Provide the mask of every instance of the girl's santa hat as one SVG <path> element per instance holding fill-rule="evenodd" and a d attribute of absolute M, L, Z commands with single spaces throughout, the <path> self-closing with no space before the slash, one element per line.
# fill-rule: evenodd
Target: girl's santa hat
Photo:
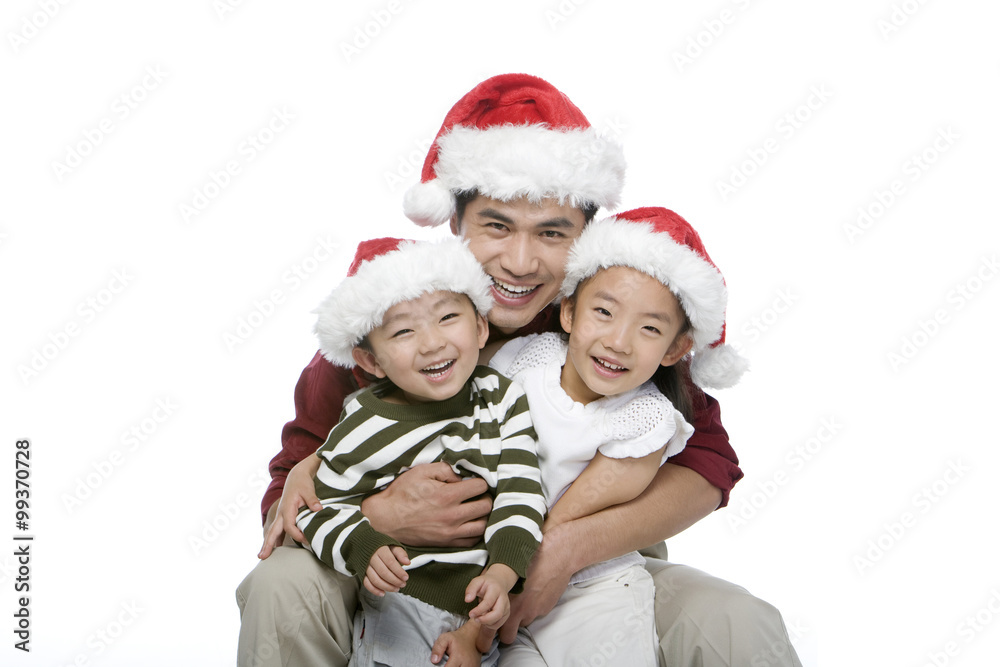
<path fill-rule="evenodd" d="M 542 79 L 524 74 L 503 74 L 484 81 L 463 97 L 448 113 L 424 162 L 420 183 L 410 188 L 404 196 L 404 212 L 412 221 L 424 226 L 435 226 L 449 221 L 455 211 L 455 192 L 472 191 L 502 201 L 523 197 L 535 202 L 553 197 L 562 205 L 581 207 L 588 204 L 612 208 L 617 207 L 624 180 L 625 162 L 621 147 L 598 134 L 583 114 L 564 94 Z"/>
<path fill-rule="evenodd" d="M 336 365 L 353 368 L 352 350 L 374 329 L 382 324 L 385 313 L 394 305 L 437 291 L 448 291 L 466 294 L 480 314 L 487 315 L 493 303 L 490 291 L 491 281 L 465 243 L 455 236 L 437 242 L 419 242 L 395 238 L 380 238 L 361 242 L 346 277 L 313 312 L 319 316 L 313 331 L 318 335 L 322 356 Z"/>
<path fill-rule="evenodd" d="M 710 258 L 698 234 L 687 221 L 672 211 L 659 207 L 644 207 L 588 224 L 574 244 L 567 263 L 566 277 L 562 286 L 562 295 L 568 297 L 574 293 L 579 283 L 604 268 L 627 266 L 651 276 L 667 286 L 676 297 L 691 323 L 694 355 L 691 365 L 692 380 L 700 387 L 722 389 L 735 385 L 748 367 L 748 361 L 725 342 L 725 316 L 727 301 L 727 289 L 722 274 Z"/>

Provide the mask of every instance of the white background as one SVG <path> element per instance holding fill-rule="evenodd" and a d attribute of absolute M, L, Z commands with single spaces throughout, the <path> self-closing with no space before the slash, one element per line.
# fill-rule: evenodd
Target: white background
<path fill-rule="evenodd" d="M 694 223 L 730 284 L 729 336 L 754 363 L 740 387 L 717 394 L 745 475 L 726 508 L 669 542 L 672 557 L 743 585 L 782 610 L 805 665 L 984 665 L 1000 652 L 1000 588 L 993 480 L 997 464 L 995 328 L 998 310 L 996 197 L 1000 56 L 995 32 L 1000 10 L 989 2 L 798 2 L 783 0 L 698 3 L 590 2 L 239 2 L 4 2 L 0 56 L 0 310 L 3 314 L 0 441 L 7 460 L 0 471 L 0 624 L 0 664 L 233 665 L 239 624 L 233 589 L 254 565 L 260 542 L 259 502 L 299 373 L 315 351 L 310 311 L 340 279 L 358 239 L 389 234 L 430 238 L 445 232 L 415 229 L 401 214 L 401 198 L 448 108 L 479 81 L 507 70 L 542 75 L 625 145 L 629 167 L 623 207 L 664 204 Z M 14 650 L 14 442 L 31 439 L 31 654 Z M 219 175 L 232 160 L 240 171 L 227 180 Z M 856 227 L 860 207 L 873 217 Z"/>

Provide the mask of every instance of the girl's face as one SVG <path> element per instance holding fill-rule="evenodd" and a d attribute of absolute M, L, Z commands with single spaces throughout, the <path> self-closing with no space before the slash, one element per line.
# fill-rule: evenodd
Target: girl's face
<path fill-rule="evenodd" d="M 561 383 L 564 390 L 576 401 L 585 404 L 604 396 L 618 394 L 637 387 L 651 379 L 657 368 L 674 364 L 691 349 L 692 341 L 688 335 L 678 335 L 685 321 L 683 310 L 673 293 L 655 278 L 630 268 L 620 266 L 601 270 L 577 289 L 575 300 L 563 300 L 560 314 L 562 327 L 570 334 L 567 361 L 562 370 Z"/>

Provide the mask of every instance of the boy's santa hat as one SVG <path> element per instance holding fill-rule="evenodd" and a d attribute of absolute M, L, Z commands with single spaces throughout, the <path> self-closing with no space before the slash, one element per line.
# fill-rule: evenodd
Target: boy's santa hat
<path fill-rule="evenodd" d="M 313 312 L 319 316 L 313 331 L 318 335 L 322 356 L 336 365 L 353 368 L 352 350 L 374 329 L 380 325 L 387 310 L 397 304 L 436 291 L 449 291 L 467 295 L 479 313 L 485 316 L 493 304 L 490 292 L 491 281 L 465 243 L 455 236 L 437 242 L 419 242 L 395 238 L 380 238 L 361 242 L 346 277 Z"/>
<path fill-rule="evenodd" d="M 449 111 L 424 162 L 420 183 L 410 188 L 404 196 L 404 212 L 412 221 L 424 226 L 435 226 L 449 221 L 455 211 L 455 192 L 472 191 L 502 201 L 525 197 L 534 202 L 553 197 L 561 203 L 579 207 L 589 204 L 611 208 L 617 207 L 624 180 L 625 161 L 621 147 L 598 134 L 583 114 L 564 94 L 542 79 L 524 74 L 503 74 L 484 81 L 467 94 Z"/>
<path fill-rule="evenodd" d="M 574 293 L 579 283 L 604 268 L 626 266 L 652 276 L 668 287 L 677 298 L 690 322 L 694 356 L 691 365 L 692 380 L 700 387 L 723 389 L 735 385 L 748 367 L 748 362 L 725 342 L 725 316 L 727 301 L 727 289 L 722 274 L 710 258 L 698 234 L 687 221 L 672 211 L 659 207 L 644 207 L 588 224 L 573 246 L 567 263 L 566 276 L 562 286 L 562 295 L 568 297 Z"/>

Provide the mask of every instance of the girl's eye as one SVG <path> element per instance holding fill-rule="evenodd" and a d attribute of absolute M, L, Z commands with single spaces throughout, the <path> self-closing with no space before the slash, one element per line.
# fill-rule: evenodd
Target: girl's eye
<path fill-rule="evenodd" d="M 594 309 L 598 314 L 609 317 L 611 316 L 611 314 L 607 309 L 599 307 L 598 307 Z"/>
<path fill-rule="evenodd" d="M 408 329 L 401 329 L 393 334 L 392 336 L 393 338 L 412 332 L 412 330 Z"/>
<path fill-rule="evenodd" d="M 450 313 L 448 314 L 447 314 L 441 318 L 441 321 L 444 321 L 458 317 L 458 313 Z"/>
<path fill-rule="evenodd" d="M 661 334 L 660 330 L 655 327 L 651 326 L 647 326 L 643 328 L 655 334 Z"/>

